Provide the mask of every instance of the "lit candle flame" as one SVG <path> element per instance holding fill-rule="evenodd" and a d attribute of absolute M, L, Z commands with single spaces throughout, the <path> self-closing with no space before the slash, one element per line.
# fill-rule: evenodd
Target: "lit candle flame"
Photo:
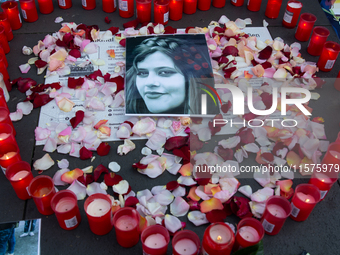
<path fill-rule="evenodd" d="M 310 200 L 311 199 L 306 199 L 305 202 L 309 202 Z"/>
<path fill-rule="evenodd" d="M 325 180 L 323 179 L 320 181 L 325 182 Z"/>
<path fill-rule="evenodd" d="M 45 197 L 47 195 L 45 194 L 44 193 L 42 197 Z"/>
<path fill-rule="evenodd" d="M 222 237 L 221 236 L 217 236 L 217 241 L 221 241 L 222 239 Z"/>

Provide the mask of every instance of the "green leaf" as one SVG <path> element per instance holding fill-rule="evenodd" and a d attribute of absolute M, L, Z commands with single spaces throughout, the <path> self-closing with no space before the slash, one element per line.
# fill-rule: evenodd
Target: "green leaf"
<path fill-rule="evenodd" d="M 263 244 L 262 239 L 258 244 L 249 247 L 243 248 L 231 254 L 234 255 L 264 255 Z"/>

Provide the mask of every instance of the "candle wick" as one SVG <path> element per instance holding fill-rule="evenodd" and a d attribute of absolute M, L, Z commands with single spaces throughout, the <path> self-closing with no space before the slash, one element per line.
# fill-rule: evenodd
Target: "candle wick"
<path fill-rule="evenodd" d="M 101 207 L 99 210 L 100 211 L 102 211 Z"/>

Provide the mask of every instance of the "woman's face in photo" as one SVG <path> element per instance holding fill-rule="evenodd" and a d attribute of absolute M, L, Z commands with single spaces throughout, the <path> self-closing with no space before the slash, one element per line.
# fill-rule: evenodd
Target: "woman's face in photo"
<path fill-rule="evenodd" d="M 161 113 L 169 111 L 181 105 L 185 100 L 185 77 L 177 70 L 173 61 L 170 57 L 163 53 L 159 52 L 148 55 L 143 61 L 137 63 L 137 69 L 136 86 L 148 109 L 152 113 Z"/>

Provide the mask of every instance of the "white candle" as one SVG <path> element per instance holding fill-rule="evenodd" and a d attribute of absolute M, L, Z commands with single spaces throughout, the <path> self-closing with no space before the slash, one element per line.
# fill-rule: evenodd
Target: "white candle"
<path fill-rule="evenodd" d="M 9 133 L 1 133 L 0 136 L 0 140 L 4 140 L 8 138 L 10 135 Z"/>
<path fill-rule="evenodd" d="M 158 233 L 150 235 L 145 239 L 144 244 L 150 248 L 155 249 L 161 248 L 165 246 L 167 243 L 165 237 L 161 234 Z"/>
<path fill-rule="evenodd" d="M 316 178 L 321 180 L 321 182 L 328 183 L 332 183 L 331 177 L 330 179 L 327 175 L 326 175 L 322 173 L 315 173 L 315 176 Z"/>
<path fill-rule="evenodd" d="M 275 204 L 271 204 L 267 206 L 268 211 L 273 215 L 277 217 L 279 217 L 283 218 L 287 216 L 287 214 L 284 209 L 280 206 Z"/>
<path fill-rule="evenodd" d="M 91 216 L 96 217 L 100 217 L 104 215 L 110 210 L 111 206 L 109 202 L 107 200 L 103 199 L 94 199 L 87 207 L 87 213 Z"/>
<path fill-rule="evenodd" d="M 18 153 L 15 152 L 9 152 L 5 154 L 0 158 L 0 160 L 7 160 L 13 157 Z"/>
<path fill-rule="evenodd" d="M 305 194 L 302 192 L 297 192 L 296 194 L 299 199 L 305 202 L 310 203 L 315 203 L 315 200 L 313 196 L 311 195 Z"/>
<path fill-rule="evenodd" d="M 174 246 L 175 251 L 179 254 L 182 255 L 189 255 L 193 254 L 197 251 L 197 247 L 194 241 L 191 240 L 187 238 L 182 238 L 184 239 L 179 240 Z"/>
<path fill-rule="evenodd" d="M 69 211 L 74 208 L 75 204 L 75 203 L 74 199 L 67 197 L 60 199 L 56 206 L 55 210 L 60 213 Z"/>
<path fill-rule="evenodd" d="M 340 153 L 336 151 L 329 151 L 330 154 L 334 157 L 338 159 L 340 159 Z"/>
<path fill-rule="evenodd" d="M 123 231 L 128 231 L 133 229 L 137 226 L 137 222 L 133 217 L 126 215 L 124 215 L 119 218 L 118 218 L 116 223 L 116 227 Z"/>
<path fill-rule="evenodd" d="M 302 8 L 302 4 L 301 3 L 297 3 L 291 2 L 293 3 L 289 3 L 288 6 L 290 6 L 292 8 Z"/>
<path fill-rule="evenodd" d="M 226 243 L 230 240 L 231 236 L 229 230 L 226 226 L 222 225 L 215 225 L 210 229 L 209 234 L 212 240 L 217 243 L 222 244 Z"/>
<path fill-rule="evenodd" d="M 23 171 L 20 171 L 13 175 L 11 178 L 12 181 L 16 181 L 21 180 L 26 177 L 29 173 L 29 172 L 25 170 L 21 170 Z"/>
<path fill-rule="evenodd" d="M 244 239 L 250 242 L 258 242 L 260 239 L 260 237 L 257 230 L 254 228 L 250 226 L 244 226 L 239 229 L 239 233 L 242 237 Z"/>

